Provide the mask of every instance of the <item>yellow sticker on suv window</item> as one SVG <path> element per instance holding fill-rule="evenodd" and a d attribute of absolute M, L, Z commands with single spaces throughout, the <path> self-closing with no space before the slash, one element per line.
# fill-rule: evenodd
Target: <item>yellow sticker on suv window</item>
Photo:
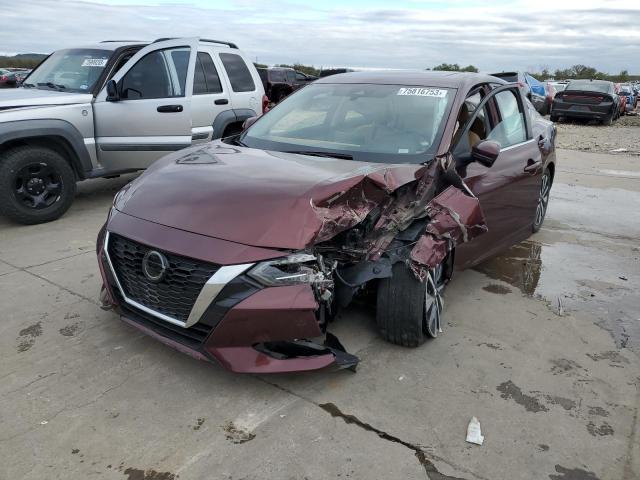
<path fill-rule="evenodd" d="M 443 89 L 431 88 L 411 87 L 409 88 L 400 88 L 396 95 L 407 96 L 424 96 L 429 97 L 444 98 L 447 94 L 447 90 Z"/>

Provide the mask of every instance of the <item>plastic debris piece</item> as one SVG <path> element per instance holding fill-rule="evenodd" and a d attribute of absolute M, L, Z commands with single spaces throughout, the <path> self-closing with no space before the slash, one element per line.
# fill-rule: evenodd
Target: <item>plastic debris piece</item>
<path fill-rule="evenodd" d="M 611 152 L 609 153 L 619 153 L 625 152 L 629 151 L 625 148 L 617 148 L 609 151 Z"/>
<path fill-rule="evenodd" d="M 482 445 L 485 437 L 481 434 L 481 430 L 480 423 L 476 417 L 472 417 L 468 425 L 467 432 L 466 441 L 473 444 Z"/>
<path fill-rule="evenodd" d="M 48 422 L 47 420 L 44 420 L 40 422 L 41 425 L 45 425 L 49 423 Z"/>

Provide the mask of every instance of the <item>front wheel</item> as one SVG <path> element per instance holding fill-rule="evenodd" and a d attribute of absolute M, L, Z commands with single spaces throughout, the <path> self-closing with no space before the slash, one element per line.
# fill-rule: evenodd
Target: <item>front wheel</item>
<path fill-rule="evenodd" d="M 381 280 L 378 287 L 376 320 L 382 336 L 388 341 L 395 344 L 410 347 L 416 347 L 425 342 L 428 337 L 436 337 L 441 330 L 442 315 L 444 306 L 442 296 L 446 284 L 451 275 L 453 261 L 453 255 L 449 254 L 445 260 L 435 268 L 429 270 L 426 280 L 421 283 L 406 265 L 400 262 L 393 265 L 392 278 L 386 278 Z"/>
<path fill-rule="evenodd" d="M 533 227 L 533 231 L 534 233 L 539 231 L 543 223 L 545 218 L 549 200 L 552 181 L 551 173 L 547 168 L 543 174 L 541 179 L 541 183 L 535 217 Z"/>
<path fill-rule="evenodd" d="M 61 155 L 54 151 L 43 147 L 23 146 L 6 151 L 0 158 L 0 213 L 16 222 L 24 224 L 36 224 L 48 222 L 57 219 L 67 211 L 74 199 L 76 188 L 76 179 L 73 169 Z"/>

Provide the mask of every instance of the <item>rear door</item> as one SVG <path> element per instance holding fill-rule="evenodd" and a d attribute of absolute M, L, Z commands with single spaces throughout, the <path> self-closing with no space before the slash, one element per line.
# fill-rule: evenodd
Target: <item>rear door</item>
<path fill-rule="evenodd" d="M 94 118 L 98 159 L 102 166 L 109 171 L 146 168 L 155 160 L 168 153 L 191 145 L 192 134 L 191 101 L 198 40 L 194 38 L 164 41 L 151 44 L 137 52 L 113 77 L 117 83 L 120 94 L 120 101 L 107 101 L 106 87 L 97 95 L 94 105 Z"/>
<path fill-rule="evenodd" d="M 231 92 L 231 103 L 239 122 L 243 121 L 252 116 L 261 114 L 261 103 L 264 92 L 260 78 L 254 66 L 249 64 L 248 60 L 238 51 L 230 48 L 229 51 L 218 51 L 218 56 L 224 69 L 228 78 Z"/>
<path fill-rule="evenodd" d="M 487 222 L 488 232 L 465 244 L 458 247 L 456 263 L 460 266 L 467 266 L 489 257 L 530 236 L 537 203 L 537 197 L 542 171 L 542 155 L 537 141 L 532 134 L 530 118 L 521 93 L 516 86 L 505 86 L 495 89 L 481 104 L 467 124 L 473 125 L 475 116 L 487 105 L 493 120 L 490 129 L 482 140 L 494 140 L 501 144 L 500 154 L 491 169 L 474 162 L 468 165 L 463 174 L 466 183 L 479 199 Z M 467 142 L 461 141 L 454 148 L 454 158 L 468 158 L 470 147 Z M 468 136 L 462 135 L 463 141 Z"/>
<path fill-rule="evenodd" d="M 193 121 L 191 130 L 193 143 L 202 143 L 212 140 L 214 121 L 219 114 L 232 108 L 229 101 L 230 93 L 228 84 L 222 81 L 220 73 L 223 67 L 218 57 L 206 49 L 197 52 L 193 86 L 193 95 L 191 100 Z"/>

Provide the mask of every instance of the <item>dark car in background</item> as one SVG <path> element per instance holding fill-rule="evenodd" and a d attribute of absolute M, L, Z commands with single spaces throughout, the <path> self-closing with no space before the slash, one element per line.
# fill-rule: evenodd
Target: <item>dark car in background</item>
<path fill-rule="evenodd" d="M 498 77 L 510 83 L 517 83 L 520 87 L 525 95 L 532 103 L 538 112 L 542 115 L 548 114 L 551 105 L 549 101 L 545 85 L 529 74 L 525 72 L 501 72 L 499 73 L 493 73 L 492 76 Z"/>
<path fill-rule="evenodd" d="M 0 68 L 0 88 L 12 88 L 16 87 L 17 82 L 16 77 L 14 72 L 8 69 L 4 68 Z"/>
<path fill-rule="evenodd" d="M 265 93 L 271 102 L 278 103 L 284 98 L 289 95 L 294 91 L 314 81 L 317 77 L 302 73 L 291 68 L 279 67 L 272 67 L 268 68 L 258 68 L 258 72 L 262 81 L 265 91 Z"/>
<path fill-rule="evenodd" d="M 353 367 L 358 362 L 329 331 L 331 323 L 356 296 L 372 298 L 381 335 L 394 344 L 415 348 L 442 331 L 442 294 L 455 266 L 467 268 L 525 239 L 542 227 L 555 168 L 555 126 L 535 112 L 518 87 L 483 74 L 440 72 L 363 72 L 325 77 L 294 93 L 239 135 L 171 153 L 117 193 L 106 223 L 98 235 L 97 254 L 103 282 L 101 306 L 115 309 L 125 321 L 162 342 L 202 360 L 216 361 L 232 371 L 257 373 L 311 370 L 332 366 Z"/>
<path fill-rule="evenodd" d="M 564 91 L 558 92 L 555 96 L 551 112 L 551 121 L 558 121 L 565 118 L 599 120 L 604 124 L 609 125 L 619 116 L 620 102 L 613 83 L 609 81 L 599 80 L 571 80 Z"/>

